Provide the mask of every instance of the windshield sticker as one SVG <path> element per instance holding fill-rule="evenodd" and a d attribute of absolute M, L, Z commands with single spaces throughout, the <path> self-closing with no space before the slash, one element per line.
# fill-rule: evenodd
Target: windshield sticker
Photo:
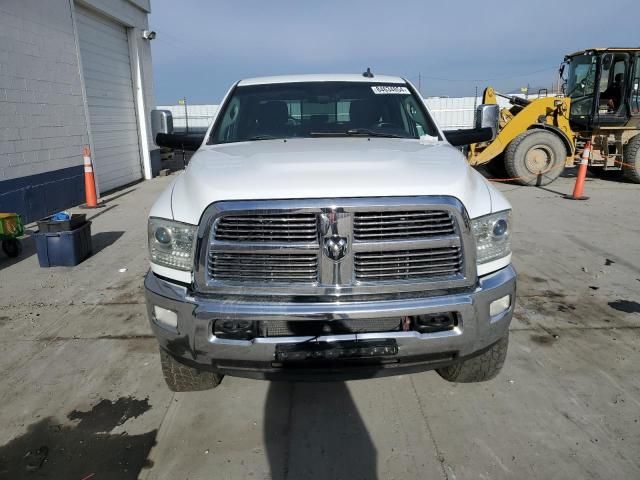
<path fill-rule="evenodd" d="M 409 95 L 410 91 L 406 87 L 402 86 L 390 85 L 379 85 L 371 87 L 375 94 L 398 94 Z"/>

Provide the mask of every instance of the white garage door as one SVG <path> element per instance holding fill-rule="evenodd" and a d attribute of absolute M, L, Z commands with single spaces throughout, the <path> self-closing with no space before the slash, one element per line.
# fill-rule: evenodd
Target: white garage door
<path fill-rule="evenodd" d="M 93 144 L 93 160 L 96 179 L 100 193 L 141 179 L 142 174 L 138 132 L 132 80 L 127 32 L 124 26 L 78 6 L 76 10 L 76 17 L 81 57 Z"/>

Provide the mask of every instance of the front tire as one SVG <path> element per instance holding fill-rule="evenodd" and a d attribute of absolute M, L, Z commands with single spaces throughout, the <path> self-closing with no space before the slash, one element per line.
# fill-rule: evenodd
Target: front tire
<path fill-rule="evenodd" d="M 190 367 L 179 362 L 163 349 L 160 349 L 160 356 L 162 369 L 165 381 L 170 390 L 176 392 L 199 391 L 212 389 L 218 386 L 224 376 L 213 372 L 205 371 Z"/>
<path fill-rule="evenodd" d="M 623 153 L 624 162 L 622 169 L 626 178 L 635 183 L 640 183 L 640 134 L 635 136 L 624 146 Z"/>
<path fill-rule="evenodd" d="M 525 132 L 516 137 L 509 145 L 505 151 L 505 167 L 509 177 L 521 185 L 538 186 L 544 186 L 553 182 L 563 172 L 567 155 L 565 146 L 561 139 L 555 134 L 547 131 L 534 129 Z"/>
<path fill-rule="evenodd" d="M 453 365 L 437 370 L 440 376 L 446 380 L 451 382 L 464 383 L 483 382 L 494 378 L 501 370 L 505 361 L 507 353 L 509 336 L 508 333 L 487 350 L 481 354 L 466 360 L 463 360 Z"/>

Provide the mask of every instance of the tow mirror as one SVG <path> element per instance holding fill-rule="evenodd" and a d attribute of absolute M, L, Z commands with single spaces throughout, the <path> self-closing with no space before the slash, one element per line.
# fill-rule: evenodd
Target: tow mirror
<path fill-rule="evenodd" d="M 448 130 L 444 131 L 445 136 L 451 145 L 456 146 L 464 146 L 476 143 L 487 142 L 492 141 L 498 135 L 499 115 L 499 106 L 495 104 L 484 104 L 477 107 L 476 116 L 475 128 L 469 129 Z"/>
<path fill-rule="evenodd" d="M 173 133 L 173 122 L 172 115 L 171 111 L 167 110 L 151 110 L 151 124 L 152 136 L 155 140 L 157 134 L 160 133 L 169 134 Z"/>
<path fill-rule="evenodd" d="M 492 130 L 492 140 L 498 135 L 499 115 L 500 110 L 498 104 L 484 104 L 478 106 L 476 113 L 476 129 L 491 128 Z"/>
<path fill-rule="evenodd" d="M 204 133 L 196 134 L 182 134 L 174 133 L 172 114 L 170 110 L 151 110 L 151 126 L 153 138 L 157 146 L 178 150 L 191 151 L 196 151 L 200 146 L 204 139 Z"/>
<path fill-rule="evenodd" d="M 192 134 L 158 133 L 155 138 L 155 142 L 158 146 L 177 150 L 192 151 L 196 151 L 201 145 L 203 143 L 205 134 Z"/>

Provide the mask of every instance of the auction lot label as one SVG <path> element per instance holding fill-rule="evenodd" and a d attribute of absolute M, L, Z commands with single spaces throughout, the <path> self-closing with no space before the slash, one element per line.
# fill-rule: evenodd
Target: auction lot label
<path fill-rule="evenodd" d="M 379 85 L 377 86 L 371 86 L 372 89 L 375 94 L 400 94 L 407 95 L 411 93 L 407 88 L 403 86 L 391 85 Z"/>

